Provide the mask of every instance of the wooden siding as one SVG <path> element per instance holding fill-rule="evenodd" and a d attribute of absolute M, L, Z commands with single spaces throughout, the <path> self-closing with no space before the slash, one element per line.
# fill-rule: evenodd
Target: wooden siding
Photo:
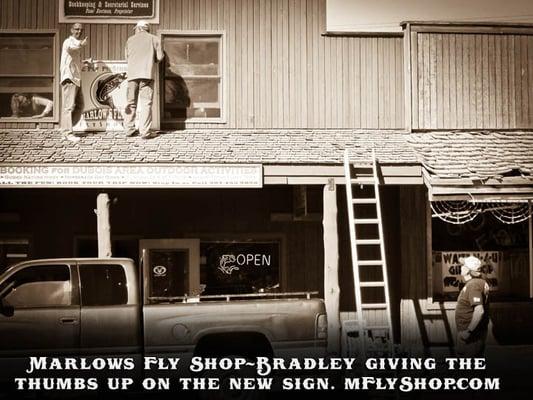
<path fill-rule="evenodd" d="M 160 24 L 153 30 L 220 30 L 225 32 L 226 71 L 225 75 L 227 91 L 225 109 L 226 123 L 208 124 L 186 124 L 186 127 L 215 128 L 345 128 L 395 129 L 404 127 L 403 54 L 402 37 L 331 37 L 322 35 L 325 31 L 325 0 L 160 0 Z M 58 23 L 58 2 L 54 0 L 0 0 L 0 29 L 38 28 L 59 29 L 61 42 L 68 36 L 70 26 Z M 89 42 L 82 56 L 105 60 L 123 59 L 123 47 L 134 25 L 124 24 L 84 24 Z"/>
<path fill-rule="evenodd" d="M 518 34 L 515 29 L 513 34 L 471 33 L 411 32 L 411 55 L 412 125 L 413 129 L 527 129 L 533 127 L 533 34 Z"/>

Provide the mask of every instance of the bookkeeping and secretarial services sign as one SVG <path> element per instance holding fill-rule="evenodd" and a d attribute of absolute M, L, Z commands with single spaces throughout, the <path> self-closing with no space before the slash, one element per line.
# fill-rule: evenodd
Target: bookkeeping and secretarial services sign
<path fill-rule="evenodd" d="M 262 166 L 257 164 L 242 165 L 236 164 L 0 164 L 0 188 L 44 187 L 81 188 L 247 188 L 262 188 Z"/>
<path fill-rule="evenodd" d="M 81 22 L 100 23 L 133 23 L 137 20 L 143 19 L 153 23 L 159 23 L 159 0 L 104 0 L 100 1 L 94 0 L 61 0 L 59 10 L 59 23 Z"/>

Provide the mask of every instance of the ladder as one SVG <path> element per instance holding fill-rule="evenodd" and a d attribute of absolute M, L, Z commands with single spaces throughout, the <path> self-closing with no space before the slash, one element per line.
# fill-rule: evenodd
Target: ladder
<path fill-rule="evenodd" d="M 355 335 L 357 344 L 355 347 L 362 358 L 373 357 L 391 357 L 393 353 L 393 335 L 389 288 L 385 252 L 383 229 L 379 191 L 379 179 L 377 161 L 373 149 L 371 163 L 350 163 L 348 149 L 344 155 L 344 164 L 352 264 L 357 318 L 353 321 L 345 321 L 345 326 L 352 328 L 351 336 Z"/>

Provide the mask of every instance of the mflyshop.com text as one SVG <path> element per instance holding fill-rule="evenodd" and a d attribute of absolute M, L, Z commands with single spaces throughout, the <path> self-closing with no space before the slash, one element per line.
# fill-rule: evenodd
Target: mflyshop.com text
<path fill-rule="evenodd" d="M 329 391 L 333 390 L 352 391 L 398 391 L 402 392 L 423 391 L 497 391 L 501 389 L 500 378 L 486 376 L 486 362 L 484 358 L 447 358 L 438 361 L 433 358 L 371 358 L 364 360 L 353 358 L 329 358 L 221 357 L 194 357 L 186 359 L 171 357 L 153 357 L 148 356 L 139 359 L 127 357 L 68 358 L 50 357 L 29 357 L 25 375 L 14 378 L 15 391 L 85 391 L 108 390 L 115 391 L 138 390 L 156 392 L 176 390 L 236 390 L 293 391 L 312 390 Z"/>

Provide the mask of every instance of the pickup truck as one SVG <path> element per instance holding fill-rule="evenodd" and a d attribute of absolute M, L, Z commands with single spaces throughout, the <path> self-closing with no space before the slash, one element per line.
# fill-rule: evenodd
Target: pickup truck
<path fill-rule="evenodd" d="M 321 299 L 313 298 L 313 293 L 277 293 L 273 292 L 205 295 L 192 291 L 181 296 L 172 296 L 151 290 L 155 280 L 153 270 L 162 279 L 163 269 L 138 267 L 130 258 L 65 258 L 27 261 L 14 265 L 0 276 L 0 357 L 12 359 L 34 355 L 64 356 L 71 355 L 171 355 L 185 358 L 192 355 L 209 356 L 242 355 L 247 357 L 264 356 L 313 356 L 324 355 L 326 347 L 327 323 L 324 303 Z"/>

